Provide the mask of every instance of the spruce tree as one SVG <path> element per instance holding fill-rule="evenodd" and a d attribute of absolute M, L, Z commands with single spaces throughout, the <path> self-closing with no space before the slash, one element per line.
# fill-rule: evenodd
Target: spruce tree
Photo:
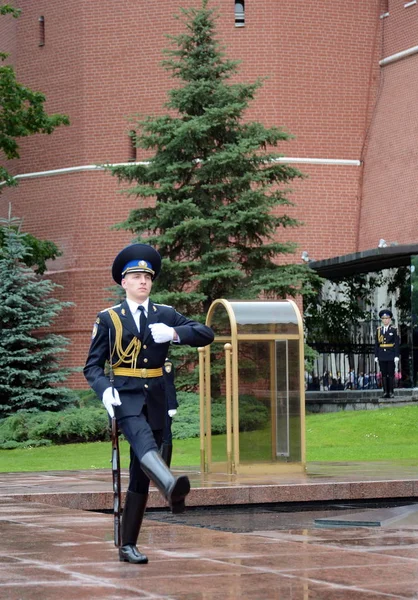
<path fill-rule="evenodd" d="M 275 241 L 280 229 L 299 226 L 298 222 L 284 212 L 291 203 L 288 197 L 288 183 L 302 175 L 297 169 L 276 161 L 281 155 L 270 150 L 290 138 L 289 134 L 275 127 L 266 128 L 261 123 L 244 121 L 245 111 L 261 84 L 261 80 L 251 84 L 228 81 L 237 73 L 238 62 L 226 59 L 215 37 L 215 16 L 205 0 L 201 9 L 184 9 L 186 33 L 170 37 L 176 46 L 165 51 L 169 57 L 163 64 L 181 84 L 170 91 L 166 106 L 171 112 L 155 118 L 148 117 L 138 123 L 138 132 L 133 134 L 136 147 L 145 151 L 140 159 L 147 163 L 110 168 L 120 180 L 133 184 L 128 193 L 139 198 L 141 205 L 132 210 L 120 227 L 132 231 L 138 240 L 157 245 L 164 259 L 164 265 L 156 286 L 168 302 L 180 307 L 190 314 L 206 312 L 214 299 L 222 297 L 237 298 L 280 297 L 312 293 L 312 271 L 304 265 L 278 265 L 274 259 L 294 251 L 295 243 Z"/>
<path fill-rule="evenodd" d="M 69 341 L 64 337 L 50 333 L 48 329 L 53 321 L 63 309 L 72 304 L 54 299 L 51 294 L 58 286 L 49 280 L 43 279 L 24 263 L 31 248 L 25 243 L 26 235 L 20 231 L 20 220 L 9 215 L 9 219 L 0 219 L 0 227 L 3 238 L 3 244 L 0 248 L 0 419 L 20 411 L 32 411 L 59 410 L 73 400 L 73 391 L 59 385 L 66 379 L 70 371 L 60 366 L 60 358 Z"/>
<path fill-rule="evenodd" d="M 28 251 L 23 258 L 23 262 L 29 267 L 33 267 L 36 273 L 42 275 L 47 269 L 47 260 L 53 260 L 62 255 L 62 252 L 55 243 L 49 240 L 41 240 L 30 234 L 26 233 L 22 241 L 28 249 Z M 2 228 L 0 228 L 0 249 L 4 243 L 4 234 Z"/>
<path fill-rule="evenodd" d="M 301 224 L 285 212 L 290 205 L 288 185 L 291 181 L 303 176 L 298 170 L 277 160 L 281 156 L 276 149 L 292 137 L 279 127 L 266 128 L 263 124 L 245 119 L 245 112 L 263 82 L 243 83 L 237 79 L 238 62 L 226 57 L 216 38 L 216 15 L 204 0 L 201 8 L 184 9 L 179 17 L 184 23 L 184 33 L 170 37 L 173 46 L 164 51 L 168 58 L 162 63 L 178 83 L 169 93 L 166 114 L 157 117 L 149 116 L 137 122 L 131 134 L 137 149 L 137 163 L 125 166 L 110 167 L 111 173 L 132 186 L 125 192 L 139 199 L 139 204 L 118 227 L 132 231 L 138 241 L 156 245 L 163 258 L 162 272 L 154 286 L 153 296 L 196 318 L 205 314 L 214 300 L 219 298 L 252 299 L 261 297 L 274 299 L 311 294 L 317 277 L 307 266 L 290 264 L 286 256 L 295 250 L 296 244 L 278 239 L 280 230 L 296 227 Z"/>

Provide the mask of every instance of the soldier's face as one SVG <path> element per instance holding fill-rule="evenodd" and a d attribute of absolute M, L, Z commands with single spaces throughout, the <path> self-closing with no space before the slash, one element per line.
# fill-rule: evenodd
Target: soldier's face
<path fill-rule="evenodd" d="M 122 286 L 126 292 L 127 298 L 138 303 L 139 304 L 144 302 L 149 297 L 152 286 L 152 279 L 150 273 L 141 272 L 136 273 L 129 273 L 121 281 Z"/>
<path fill-rule="evenodd" d="M 382 320 L 382 325 L 387 327 L 388 326 L 389 326 L 391 322 L 391 318 L 388 316 L 384 316 L 380 319 Z"/>

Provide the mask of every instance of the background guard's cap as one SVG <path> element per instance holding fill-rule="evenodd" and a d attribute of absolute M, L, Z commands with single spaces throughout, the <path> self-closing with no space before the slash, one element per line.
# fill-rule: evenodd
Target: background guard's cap
<path fill-rule="evenodd" d="M 112 266 L 112 276 L 115 282 L 120 285 L 123 278 L 127 273 L 142 272 L 146 272 L 151 274 L 153 280 L 157 277 L 161 269 L 161 257 L 157 250 L 151 246 L 138 243 L 125 247 L 116 257 Z"/>
<path fill-rule="evenodd" d="M 379 313 L 379 317 L 381 318 L 385 316 L 387 316 L 391 318 L 393 317 L 393 314 L 391 310 L 387 309 L 382 309 Z"/>

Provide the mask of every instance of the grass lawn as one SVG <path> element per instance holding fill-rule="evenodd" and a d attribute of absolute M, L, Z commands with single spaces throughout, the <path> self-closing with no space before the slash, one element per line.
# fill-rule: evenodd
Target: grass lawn
<path fill-rule="evenodd" d="M 418 459 L 418 406 L 406 406 L 406 407 L 312 415 L 306 417 L 306 433 L 307 461 L 373 461 L 393 459 Z M 110 443 L 97 442 L 92 443 L 9 450 L 0 450 L 0 472 L 95 469 L 110 469 L 110 460 L 111 448 Z M 200 465 L 200 440 L 195 438 L 184 440 L 174 440 L 173 467 Z M 240 433 L 242 448 L 256 448 L 261 457 L 269 445 L 269 431 Z M 225 435 L 213 436 L 213 457 L 220 460 L 224 459 L 226 444 Z M 128 443 L 121 441 L 121 468 L 127 468 L 129 461 Z"/>
<path fill-rule="evenodd" d="M 411 405 L 404 407 L 387 408 L 365 411 L 343 412 L 318 415 L 309 415 L 306 420 L 307 461 L 369 461 L 393 459 L 418 459 L 418 406 Z"/>

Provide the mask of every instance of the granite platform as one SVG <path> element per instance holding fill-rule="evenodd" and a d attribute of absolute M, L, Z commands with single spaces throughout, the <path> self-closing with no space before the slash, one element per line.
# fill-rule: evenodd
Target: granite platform
<path fill-rule="evenodd" d="M 230 506 L 272 503 L 307 502 L 363 499 L 418 498 L 418 457 L 417 460 L 396 461 L 330 463 L 309 463 L 305 473 L 268 475 L 250 475 L 204 474 L 192 467 L 180 470 L 174 469 L 177 474 L 184 473 L 189 476 L 192 488 L 187 501 L 188 506 Z M 80 510 L 111 510 L 113 503 L 112 478 L 110 468 L 84 471 L 52 471 L 33 473 L 0 473 L 0 496 L 26 502 L 38 502 Z M 151 487 L 148 506 L 152 508 L 165 508 L 167 504 L 156 489 Z M 128 470 L 122 470 L 121 480 L 122 488 L 126 490 L 128 482 Z"/>
<path fill-rule="evenodd" d="M 156 490 L 151 490 L 150 509 L 146 514 L 138 545 L 149 557 L 148 565 L 133 565 L 119 562 L 113 540 L 112 516 L 106 513 L 112 506 L 111 475 L 107 470 L 0 474 L 0 598 L 15 600 L 146 599 L 151 600 L 268 600 L 373 600 L 418 598 L 418 524 L 416 520 L 393 523 L 381 518 L 381 527 L 340 527 L 331 529 L 314 526 L 317 519 L 353 513 L 352 502 L 368 499 L 396 499 L 407 507 L 416 501 L 418 460 L 405 462 L 309 464 L 306 474 L 259 477 L 205 476 L 196 471 L 188 470 L 192 483 L 188 512 L 183 515 L 170 515 Z M 314 502 L 314 510 L 288 511 L 291 502 L 299 502 L 299 507 Z M 335 501 L 340 507 L 329 507 L 329 501 Z M 125 471 L 122 479 L 124 487 L 128 478 Z"/>

